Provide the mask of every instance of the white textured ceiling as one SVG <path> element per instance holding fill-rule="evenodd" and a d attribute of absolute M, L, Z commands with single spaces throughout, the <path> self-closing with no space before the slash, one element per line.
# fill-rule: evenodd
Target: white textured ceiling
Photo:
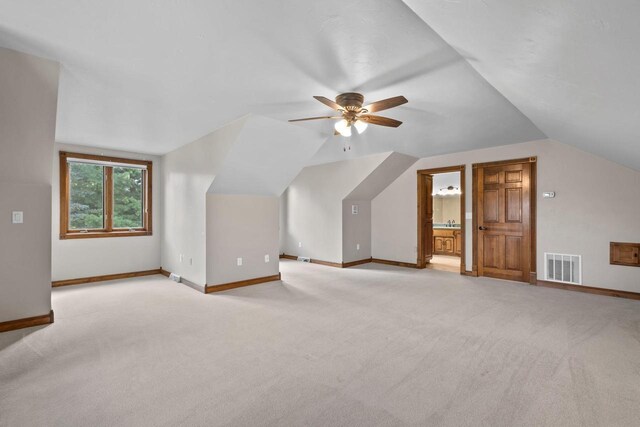
<path fill-rule="evenodd" d="M 309 163 L 319 163 L 392 150 L 418 157 L 544 138 L 544 134 L 472 68 L 469 62 L 448 45 L 431 28 L 400 0 L 360 1 L 181 1 L 177 0 L 97 1 L 64 0 L 54 1 L 0 0 L 0 45 L 57 60 L 62 64 L 56 140 L 64 142 L 159 154 L 163 154 L 208 133 L 245 114 L 263 115 L 278 120 L 324 114 L 331 111 L 310 97 L 317 95 L 332 97 L 343 91 L 361 90 L 369 101 L 402 94 L 409 99 L 408 105 L 381 113 L 405 122 L 398 130 L 373 126 L 362 135 L 349 139 L 332 136 L 331 122 L 294 124 L 325 133 L 327 140 Z M 264 133 L 281 131 L 281 126 L 266 126 Z"/>
<path fill-rule="evenodd" d="M 527 116 L 549 137 L 591 152 L 636 169 L 640 169 L 640 2 L 636 0 L 594 0 L 572 1 L 546 0 L 493 0 L 471 1 L 405 0 L 407 4 L 441 36 L 461 53 L 474 57 L 470 62 L 479 73 Z"/>

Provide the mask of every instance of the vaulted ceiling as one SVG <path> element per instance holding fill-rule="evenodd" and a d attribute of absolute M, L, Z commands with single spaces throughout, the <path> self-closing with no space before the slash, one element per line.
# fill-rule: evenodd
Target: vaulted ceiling
<path fill-rule="evenodd" d="M 636 169 L 640 169 L 640 44 L 640 2 L 633 0 L 594 0 L 572 1 L 544 0 L 495 0 L 465 1 L 405 0 L 407 4 L 441 36 L 462 54 L 468 53 L 474 57 L 469 62 L 486 80 L 528 117 L 550 138 L 578 147 Z"/>
<path fill-rule="evenodd" d="M 413 0 L 346 1 L 204 1 L 152 0 L 93 2 L 74 0 L 46 1 L 0 0 L 0 45 L 59 61 L 62 65 L 56 140 L 64 142 L 159 154 L 166 153 L 247 114 L 265 117 L 263 134 L 290 132 L 302 126 L 327 138 L 308 163 L 320 163 L 379 152 L 396 151 L 418 157 L 552 137 L 640 169 L 638 109 L 633 107 L 640 85 L 636 85 L 640 62 L 632 49 L 640 34 L 632 24 L 640 12 L 634 2 L 588 2 L 584 9 L 574 2 L 488 0 L 451 2 Z M 399 94 L 408 97 L 409 104 L 381 113 L 405 122 L 398 130 L 372 126 L 364 133 L 348 139 L 333 136 L 331 122 L 309 122 L 282 126 L 273 122 L 331 112 L 310 96 L 321 95 L 331 98 L 343 91 L 361 91 L 369 102 Z"/>

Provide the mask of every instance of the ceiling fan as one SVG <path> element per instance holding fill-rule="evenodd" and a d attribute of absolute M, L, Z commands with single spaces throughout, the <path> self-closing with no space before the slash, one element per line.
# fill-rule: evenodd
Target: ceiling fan
<path fill-rule="evenodd" d="M 395 119 L 369 114 L 399 106 L 408 102 L 404 96 L 397 96 L 379 101 L 363 106 L 364 97 L 361 93 L 349 93 L 342 93 L 335 98 L 335 102 L 323 96 L 314 96 L 315 99 L 335 110 L 342 114 L 339 116 L 324 116 L 289 120 L 289 122 L 294 122 L 310 120 L 333 119 L 341 119 L 335 125 L 335 134 L 347 137 L 351 136 L 351 126 L 355 127 L 358 133 L 364 132 L 369 124 L 391 127 L 398 127 L 403 123 Z"/>

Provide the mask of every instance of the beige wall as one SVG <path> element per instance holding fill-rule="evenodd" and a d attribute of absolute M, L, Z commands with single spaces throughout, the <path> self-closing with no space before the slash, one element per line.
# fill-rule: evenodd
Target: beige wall
<path fill-rule="evenodd" d="M 53 161 L 52 210 L 52 280 L 62 280 L 93 276 L 140 271 L 160 268 L 160 235 L 161 231 L 160 212 L 162 205 L 160 183 L 160 177 L 161 171 L 159 157 L 155 156 L 65 144 L 56 144 Z M 75 152 L 145 160 L 151 160 L 153 164 L 152 198 L 153 226 L 153 235 L 132 237 L 114 238 L 80 239 L 72 239 L 60 240 L 59 235 L 60 202 L 59 187 L 59 161 L 58 154 L 60 150 Z"/>
<path fill-rule="evenodd" d="M 55 134 L 59 67 L 57 63 L 0 47 L 0 151 L 0 182 L 35 183 L 50 185 L 52 178 L 51 159 L 53 155 Z"/>
<path fill-rule="evenodd" d="M 0 201 L 0 281 L 0 322 L 40 315 L 48 314 L 51 308 L 51 200 L 52 160 L 54 147 L 59 67 L 56 63 L 6 49 L 0 47 Z M 11 211 L 24 211 L 24 224 L 11 224 Z"/>
<path fill-rule="evenodd" d="M 207 194 L 207 284 L 214 285 L 262 277 L 277 275 L 279 271 L 278 244 L 279 224 L 279 198 L 271 196 L 235 195 Z M 242 266 L 237 266 L 237 258 L 242 258 Z M 265 255 L 269 255 L 269 262 L 265 262 Z"/>
<path fill-rule="evenodd" d="M 371 257 L 371 202 L 368 200 L 343 200 L 343 210 L 342 225 L 343 229 L 342 238 L 342 262 L 348 262 L 357 261 Z M 352 205 L 358 205 L 358 214 L 352 214 Z"/>
<path fill-rule="evenodd" d="M 39 184 L 28 184 L 0 182 L 0 216 L 1 220 L 0 225 L 0 267 L 2 271 L 0 278 L 0 322 L 48 314 L 51 308 L 51 251 L 50 242 L 51 224 L 50 220 L 51 198 L 50 186 Z M 11 224 L 11 213 L 15 210 L 24 211 L 24 224 Z"/>
<path fill-rule="evenodd" d="M 543 278 L 543 252 L 554 252 L 583 255 L 583 285 L 640 292 L 640 268 L 609 265 L 609 241 L 640 241 L 640 224 L 637 219 L 640 208 L 640 172 L 622 166 L 556 141 L 544 140 L 420 159 L 372 201 L 372 252 L 374 257 L 416 263 L 417 230 L 416 193 L 416 170 L 462 164 L 467 164 L 466 199 L 467 211 L 471 213 L 472 163 L 538 156 L 538 191 L 537 246 L 538 278 Z M 471 270 L 471 220 L 467 219 L 466 267 Z M 541 194 L 545 191 L 556 191 L 556 198 L 544 199 Z"/>

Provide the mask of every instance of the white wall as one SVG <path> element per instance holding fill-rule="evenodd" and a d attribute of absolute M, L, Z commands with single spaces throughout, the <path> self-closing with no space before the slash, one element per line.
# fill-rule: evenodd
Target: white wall
<path fill-rule="evenodd" d="M 544 140 L 420 159 L 372 201 L 372 257 L 415 263 L 417 240 L 417 193 L 416 170 L 463 164 L 467 164 L 466 197 L 467 211 L 471 213 L 472 163 L 538 156 L 537 233 L 537 252 L 538 278 L 543 279 L 543 252 L 556 252 L 583 255 L 583 285 L 640 292 L 640 268 L 609 265 L 609 241 L 640 242 L 640 223 L 637 216 L 640 211 L 640 172 L 630 169 L 556 141 Z M 471 220 L 466 220 L 466 264 L 468 271 L 472 268 Z M 556 199 L 542 199 L 543 191 L 556 191 Z"/>
<path fill-rule="evenodd" d="M 274 196 L 234 195 L 207 194 L 207 284 L 216 285 L 279 274 L 278 244 L 279 224 L 279 198 Z M 237 266 L 237 258 L 242 258 L 242 266 Z M 269 262 L 265 262 L 265 255 L 269 255 Z"/>
<path fill-rule="evenodd" d="M 53 148 L 55 133 L 59 67 L 56 63 L 0 47 L 0 272 L 0 322 L 48 314 L 51 308 L 51 192 Z M 24 211 L 24 224 L 11 224 L 11 211 Z"/>
<path fill-rule="evenodd" d="M 304 256 L 326 261 L 339 263 L 343 261 L 343 245 L 342 241 L 343 225 L 343 199 L 352 191 L 388 157 L 390 153 L 383 153 L 349 160 L 308 167 L 302 170 L 286 190 L 282 204 L 285 209 L 282 214 L 286 217 L 286 230 L 284 230 L 281 252 L 293 255 Z"/>
<path fill-rule="evenodd" d="M 161 217 L 160 212 L 162 207 L 160 179 L 161 170 L 160 157 L 156 156 L 66 144 L 55 144 L 55 154 L 53 158 L 52 212 L 52 281 L 103 275 L 134 272 L 160 268 Z M 152 236 L 84 239 L 60 239 L 59 221 L 60 215 L 59 164 L 59 151 L 65 151 L 153 161 L 152 176 Z"/>
<path fill-rule="evenodd" d="M 206 202 L 207 192 L 244 124 L 244 118 L 234 122 L 174 151 L 163 156 L 161 163 L 161 183 L 164 195 L 162 203 L 161 264 L 164 269 L 173 272 L 198 285 L 206 285 Z"/>
<path fill-rule="evenodd" d="M 162 180 L 165 195 L 163 207 L 162 265 L 166 270 L 177 273 L 196 285 L 217 284 L 277 274 L 279 219 L 278 197 L 304 164 L 324 141 L 324 137 L 301 127 L 284 122 L 253 115 L 248 115 L 200 139 L 164 156 Z M 239 269 L 235 263 L 237 257 L 245 257 L 234 253 L 246 254 L 248 264 Z M 264 214 L 258 209 L 248 207 L 252 202 L 265 208 Z M 270 240 L 255 241 L 251 236 L 269 236 Z M 269 254 L 274 260 L 264 265 L 264 254 Z M 237 224 L 238 218 L 246 218 L 246 224 Z M 262 264 L 255 264 L 259 253 Z M 240 212 L 241 208 L 250 212 Z"/>

